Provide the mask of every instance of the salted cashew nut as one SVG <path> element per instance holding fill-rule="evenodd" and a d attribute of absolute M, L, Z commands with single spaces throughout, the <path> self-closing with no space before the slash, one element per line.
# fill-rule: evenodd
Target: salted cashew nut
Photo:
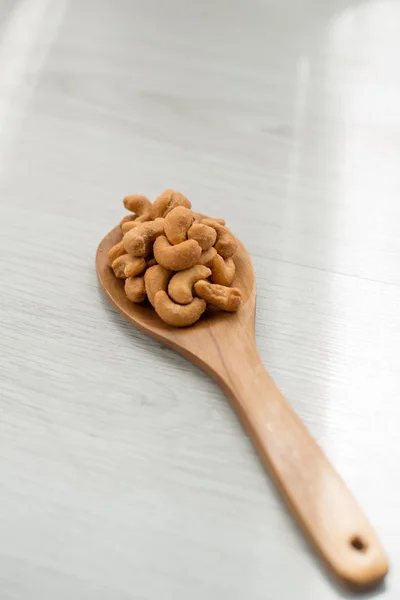
<path fill-rule="evenodd" d="M 124 235 L 129 231 L 132 229 L 136 228 L 138 225 L 136 220 L 130 220 L 132 221 L 125 222 L 121 224 L 121 227 L 123 235 Z"/>
<path fill-rule="evenodd" d="M 214 221 L 220 225 L 224 225 L 223 226 L 227 223 L 226 222 L 224 219 L 220 218 L 213 218 L 206 215 L 202 213 L 194 212 L 195 218 L 195 222 L 201 222 L 205 219 L 210 219 Z"/>
<path fill-rule="evenodd" d="M 136 219 L 136 215 L 134 214 L 129 214 L 125 216 L 124 216 L 120 223 L 121 228 L 125 223 L 132 222 Z"/>
<path fill-rule="evenodd" d="M 230 286 L 233 281 L 235 276 L 236 268 L 235 264 L 232 258 L 223 259 L 218 253 L 211 262 L 210 267 L 212 272 L 211 277 L 213 283 L 218 284 L 225 286 Z"/>
<path fill-rule="evenodd" d="M 194 223 L 187 232 L 188 239 L 195 239 L 199 244 L 203 252 L 214 246 L 217 238 L 217 233 L 214 228 L 204 224 L 200 223 Z"/>
<path fill-rule="evenodd" d="M 158 218 L 153 221 L 142 223 L 137 227 L 127 232 L 123 238 L 123 243 L 126 250 L 132 257 L 143 257 L 149 254 L 154 241 L 156 238 L 164 233 L 164 218 Z"/>
<path fill-rule="evenodd" d="M 194 324 L 201 316 L 205 310 L 207 305 L 205 301 L 199 298 L 196 298 L 188 304 L 184 305 L 177 304 L 173 302 L 165 291 L 161 290 L 155 294 L 154 303 L 154 307 L 157 313 L 163 321 L 170 325 L 177 327 L 184 327 Z"/>
<path fill-rule="evenodd" d="M 169 212 L 165 218 L 164 228 L 166 237 L 171 244 L 175 245 L 187 240 L 187 233 L 194 220 L 194 216 L 191 210 L 183 206 L 178 206 Z"/>
<path fill-rule="evenodd" d="M 124 271 L 125 277 L 134 277 L 141 274 L 146 270 L 147 264 L 144 258 L 132 257 L 128 255 L 130 259 L 125 266 Z"/>
<path fill-rule="evenodd" d="M 129 254 L 124 254 L 118 257 L 113 261 L 111 266 L 113 270 L 116 277 L 121 279 L 125 279 L 126 277 L 125 272 L 125 268 L 126 266 L 132 259 Z"/>
<path fill-rule="evenodd" d="M 128 299 L 135 303 L 139 303 L 144 301 L 146 297 L 146 293 L 145 289 L 144 278 L 143 276 L 138 276 L 136 277 L 128 277 L 125 281 L 125 292 Z"/>
<path fill-rule="evenodd" d="M 174 302 L 185 305 L 190 303 L 193 299 L 193 293 L 192 295 L 193 286 L 196 282 L 202 279 L 207 279 L 211 274 L 211 269 L 201 265 L 197 265 L 175 274 L 170 281 L 168 287 L 168 293 Z"/>
<path fill-rule="evenodd" d="M 146 222 L 151 220 L 151 207 L 152 205 L 149 199 L 141 195 L 130 195 L 123 198 L 123 203 L 126 209 L 134 213 L 133 215 L 127 215 L 121 222 L 121 226 L 123 234 L 127 233 L 130 229 L 135 228 L 142 222 Z"/>
<path fill-rule="evenodd" d="M 202 253 L 198 262 L 200 264 L 209 267 L 217 254 L 216 248 L 212 247 L 207 250 L 203 252 Z"/>
<path fill-rule="evenodd" d="M 221 229 L 217 233 L 217 241 L 215 247 L 218 253 L 224 258 L 228 258 L 232 257 L 235 253 L 237 249 L 237 243 L 235 238 L 231 232 L 226 228 L 220 225 Z"/>
<path fill-rule="evenodd" d="M 183 206 L 189 209 L 191 208 L 191 202 L 182 194 L 173 190 L 168 189 L 161 194 L 154 202 L 151 209 L 151 218 L 154 219 L 158 217 L 164 217 L 171 211 L 175 208 L 179 206 Z"/>
<path fill-rule="evenodd" d="M 240 308 L 241 302 L 241 291 L 237 288 L 232 288 L 210 283 L 204 280 L 200 280 L 194 284 L 194 288 L 196 295 L 206 301 L 206 303 L 225 311 L 231 312 L 235 312 Z"/>
<path fill-rule="evenodd" d="M 111 248 L 108 254 L 108 265 L 111 267 L 116 258 L 124 254 L 127 252 L 122 241 L 115 245 Z"/>
<path fill-rule="evenodd" d="M 214 219 L 191 210 L 191 203 L 184 195 L 173 190 L 165 190 L 152 204 L 146 196 L 136 195 L 125 196 L 123 204 L 130 213 L 121 220 L 122 240 L 109 251 L 108 262 L 117 278 L 124 279 L 126 297 L 133 302 L 140 303 L 147 298 L 161 319 L 170 325 L 177 327 L 190 326 L 198 320 L 209 305 L 230 312 L 238 310 L 241 304 L 241 294 L 239 289 L 229 287 L 234 280 L 236 267 L 232 257 L 237 248 L 237 240 L 226 226 L 224 219 Z"/>
<path fill-rule="evenodd" d="M 146 293 L 150 302 L 154 307 L 154 300 L 156 293 L 162 290 L 167 291 L 168 283 L 173 273 L 160 265 L 157 264 L 149 268 L 148 268 L 144 276 L 144 280 Z"/>
<path fill-rule="evenodd" d="M 146 197 L 141 195 L 133 194 L 135 195 L 128 195 L 123 199 L 123 203 L 126 209 L 136 214 L 137 217 L 141 216 L 145 213 L 150 211 L 152 204 L 150 200 Z"/>
<path fill-rule="evenodd" d="M 133 220 L 122 223 L 121 227 L 123 234 L 127 233 L 129 231 L 139 226 L 141 223 L 151 221 L 151 215 L 150 211 L 147 211 Z"/>
<path fill-rule="evenodd" d="M 153 249 L 154 255 L 157 262 L 168 270 L 176 271 L 180 271 L 191 267 L 198 263 L 201 255 L 201 249 L 198 243 L 194 240 L 188 240 L 176 245 L 171 245 L 166 237 L 162 235 L 156 238 Z"/>
<path fill-rule="evenodd" d="M 228 228 L 224 226 L 219 224 L 216 220 L 210 219 L 203 219 L 202 223 L 214 228 L 217 233 L 217 241 L 215 245 L 216 250 L 223 258 L 227 258 L 232 257 L 235 253 L 237 249 L 237 242 L 234 236 Z"/>

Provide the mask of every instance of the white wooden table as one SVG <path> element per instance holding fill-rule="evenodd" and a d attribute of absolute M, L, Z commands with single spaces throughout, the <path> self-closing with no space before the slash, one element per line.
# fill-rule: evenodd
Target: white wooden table
<path fill-rule="evenodd" d="M 98 241 L 123 215 L 121 198 L 128 193 L 142 193 L 153 198 L 168 186 L 186 193 L 199 210 L 226 217 L 253 257 L 258 282 L 257 339 L 264 363 L 357 497 L 377 529 L 393 565 L 385 587 L 378 591 L 383 600 L 400 598 L 399 444 L 400 394 L 400 78 L 399 3 L 327 1 L 145 0 L 3 0 L 0 4 L 0 394 L 0 596 L 2 600 L 324 600 L 352 597 L 330 581 L 289 517 L 223 394 L 203 373 L 126 324 L 103 299 L 96 282 L 94 258 Z"/>

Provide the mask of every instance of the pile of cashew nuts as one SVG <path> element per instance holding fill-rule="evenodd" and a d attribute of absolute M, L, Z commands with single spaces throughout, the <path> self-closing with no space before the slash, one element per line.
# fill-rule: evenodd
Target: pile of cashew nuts
<path fill-rule="evenodd" d="M 123 198 L 124 207 L 131 213 L 121 220 L 122 240 L 109 251 L 108 262 L 116 277 L 125 280 L 125 293 L 131 302 L 142 303 L 147 299 L 163 321 L 172 326 L 182 327 L 191 325 L 198 321 L 208 306 L 230 312 L 236 312 L 241 306 L 241 294 L 239 289 L 230 287 L 235 277 L 235 263 L 232 258 L 237 249 L 236 239 L 226 226 L 224 219 L 212 219 L 191 210 L 191 203 L 183 194 L 167 189 L 152 203 L 146 196 L 132 195 Z"/>

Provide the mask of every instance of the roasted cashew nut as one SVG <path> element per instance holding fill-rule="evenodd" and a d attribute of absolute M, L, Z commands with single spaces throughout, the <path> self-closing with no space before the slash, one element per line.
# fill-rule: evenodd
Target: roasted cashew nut
<path fill-rule="evenodd" d="M 176 304 L 169 298 L 167 293 L 161 290 L 156 293 L 154 300 L 154 307 L 157 313 L 163 321 L 170 325 L 177 327 L 185 327 L 193 324 L 201 317 L 207 306 L 205 301 L 199 298 L 195 298 L 190 304 L 184 305 Z"/>
<path fill-rule="evenodd" d="M 220 225 L 225 226 L 226 222 L 225 219 L 221 218 L 212 218 L 212 220 L 213 220 Z"/>
<path fill-rule="evenodd" d="M 237 249 L 237 242 L 234 236 L 229 229 L 224 226 L 220 225 L 216 220 L 210 219 L 203 219 L 202 223 L 214 228 L 217 233 L 217 241 L 215 245 L 216 250 L 223 258 L 227 258 L 232 257 L 235 253 Z"/>
<path fill-rule="evenodd" d="M 126 265 L 132 260 L 132 259 L 129 254 L 123 254 L 115 259 L 112 263 L 112 268 L 116 277 L 122 279 L 126 279 L 125 270 Z"/>
<path fill-rule="evenodd" d="M 138 195 L 129 195 L 124 198 L 123 202 L 126 209 L 134 213 L 133 215 L 127 215 L 121 222 L 121 227 L 123 234 L 127 233 L 131 229 L 137 227 L 139 223 L 150 221 L 151 219 L 151 207 L 152 205 L 149 199 L 144 196 Z"/>
<path fill-rule="evenodd" d="M 154 299 L 157 292 L 162 291 L 167 291 L 168 283 L 172 275 L 172 271 L 170 271 L 158 264 L 157 264 L 149 268 L 148 268 L 144 276 L 144 280 L 146 293 L 150 302 L 154 307 Z"/>
<path fill-rule="evenodd" d="M 188 239 L 193 239 L 197 241 L 202 249 L 203 252 L 214 246 L 217 238 L 217 233 L 214 228 L 204 224 L 200 223 L 194 223 L 187 232 Z"/>
<path fill-rule="evenodd" d="M 193 299 L 192 291 L 194 283 L 202 279 L 207 279 L 211 274 L 211 270 L 205 266 L 199 265 L 195 266 L 175 274 L 170 281 L 168 287 L 168 293 L 172 300 L 180 304 L 189 304 Z"/>
<path fill-rule="evenodd" d="M 202 253 L 198 262 L 200 264 L 205 266 L 210 267 L 213 260 L 217 254 L 216 248 L 212 247 L 207 250 L 203 252 Z"/>
<path fill-rule="evenodd" d="M 155 200 L 152 206 L 151 211 L 151 218 L 154 219 L 160 217 L 164 217 L 172 210 L 178 206 L 183 206 L 189 209 L 191 208 L 191 202 L 182 194 L 173 190 L 166 190 Z"/>
<path fill-rule="evenodd" d="M 204 280 L 200 280 L 194 284 L 194 289 L 197 296 L 205 300 L 207 304 L 211 305 L 225 311 L 231 312 L 235 312 L 240 308 L 241 302 L 241 294 L 240 290 L 236 288 L 232 288 L 210 283 Z"/>
<path fill-rule="evenodd" d="M 183 206 L 178 206 L 169 212 L 165 218 L 164 228 L 165 234 L 169 242 L 174 245 L 178 244 L 186 240 L 188 231 L 194 220 L 194 216 L 191 210 Z"/>
<path fill-rule="evenodd" d="M 201 255 L 201 249 L 198 243 L 194 240 L 187 240 L 174 246 L 170 244 L 168 240 L 165 236 L 161 235 L 156 240 L 153 248 L 154 256 L 157 262 L 168 270 L 176 271 L 180 271 L 191 267 L 198 263 Z"/>
<path fill-rule="evenodd" d="M 124 236 L 128 231 L 137 227 L 137 223 L 135 218 L 134 220 L 128 221 L 125 222 L 121 224 L 121 229 Z"/>
<path fill-rule="evenodd" d="M 126 209 L 136 214 L 137 218 L 145 213 L 145 212 L 149 212 L 152 206 L 152 204 L 150 200 L 144 196 L 134 194 L 136 195 L 128 195 L 123 199 L 123 203 Z"/>
<path fill-rule="evenodd" d="M 129 214 L 125 216 L 124 216 L 120 223 L 121 228 L 125 223 L 132 222 L 136 219 L 136 215 L 134 214 Z"/>
<path fill-rule="evenodd" d="M 212 273 L 211 278 L 213 283 L 218 284 L 225 286 L 230 286 L 234 280 L 236 269 L 235 264 L 232 258 L 227 258 L 225 261 L 218 253 L 211 262 L 210 266 Z"/>
<path fill-rule="evenodd" d="M 130 259 L 125 266 L 124 273 L 126 277 L 134 277 L 143 273 L 147 266 L 146 261 L 142 258 L 136 257 L 132 257 L 128 255 Z"/>
<path fill-rule="evenodd" d="M 201 222 L 205 219 L 210 219 L 214 221 L 220 225 L 223 225 L 223 227 L 226 223 L 224 219 L 220 218 L 213 218 L 201 213 L 195 212 L 194 213 L 196 222 Z"/>
<path fill-rule="evenodd" d="M 133 220 L 127 221 L 121 224 L 121 228 L 123 233 L 124 234 L 140 225 L 141 223 L 151 221 L 151 214 L 149 210 L 148 210 Z"/>
<path fill-rule="evenodd" d="M 115 245 L 111 248 L 108 254 L 108 266 L 109 264 L 110 268 L 117 257 L 121 256 L 127 252 L 124 246 L 123 241 L 121 241 Z"/>
<path fill-rule="evenodd" d="M 123 243 L 126 250 L 132 257 L 143 257 L 149 254 L 153 243 L 156 238 L 164 233 L 164 219 L 158 218 L 153 221 L 142 223 L 135 228 L 126 233 L 123 238 Z"/>
<path fill-rule="evenodd" d="M 140 303 L 144 301 L 146 297 L 146 293 L 145 289 L 144 278 L 142 275 L 137 277 L 130 277 L 125 280 L 125 293 L 129 300 L 136 303 Z"/>
<path fill-rule="evenodd" d="M 148 198 L 140 195 L 131 195 L 124 198 L 124 207 L 132 212 L 121 220 L 122 240 L 109 251 L 108 262 L 116 277 L 125 280 L 125 292 L 128 299 L 139 304 L 148 297 L 150 303 L 163 321 L 175 327 L 188 327 L 198 320 L 209 305 L 227 311 L 234 312 L 241 306 L 241 290 L 230 288 L 235 276 L 236 267 L 232 257 L 237 248 L 237 240 L 226 226 L 224 219 L 213 219 L 203 214 L 192 211 L 190 202 L 183 194 L 167 189 L 152 204 Z"/>

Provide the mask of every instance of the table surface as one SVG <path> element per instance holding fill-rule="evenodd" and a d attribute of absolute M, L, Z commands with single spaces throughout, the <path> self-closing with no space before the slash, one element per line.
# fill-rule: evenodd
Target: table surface
<path fill-rule="evenodd" d="M 374 593 L 387 600 L 400 597 L 399 445 L 400 343 L 400 135 L 399 2 L 218 0 L 202 2 L 179 0 L 3 0 L 0 5 L 0 218 L 1 284 L 0 593 L 2 600 L 253 600 L 350 598 L 325 573 L 294 525 L 222 391 L 198 369 L 129 326 L 104 300 L 96 282 L 94 259 L 99 240 L 123 217 L 122 196 L 138 192 L 154 198 L 168 186 L 183 191 L 200 211 L 227 217 L 232 230 L 244 241 L 254 261 L 258 288 L 257 341 L 263 362 L 365 509 L 389 555 L 392 567 L 385 586 Z"/>

